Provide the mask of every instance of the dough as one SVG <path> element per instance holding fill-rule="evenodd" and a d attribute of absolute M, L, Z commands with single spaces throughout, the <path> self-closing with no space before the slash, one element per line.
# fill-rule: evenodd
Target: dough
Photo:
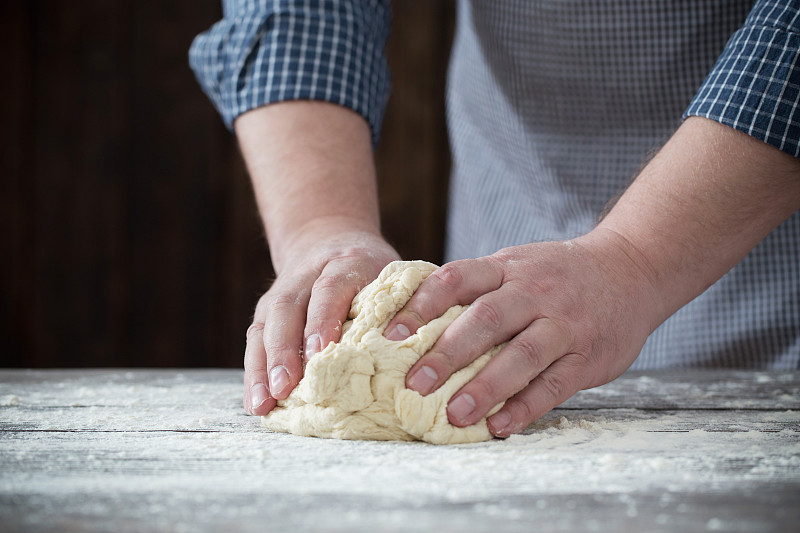
<path fill-rule="evenodd" d="M 281 401 L 261 422 L 270 430 L 308 436 L 345 439 L 386 440 L 420 440 L 438 444 L 477 442 L 492 438 L 484 419 L 469 427 L 459 428 L 449 424 L 445 407 L 451 396 L 474 376 L 503 346 L 495 347 L 468 366 L 453 374 L 447 382 L 433 393 L 425 397 L 405 387 L 406 373 L 416 361 L 430 349 L 448 325 L 465 310 L 466 306 L 454 306 L 404 341 L 389 341 L 381 335 L 389 321 L 404 305 L 426 277 L 436 269 L 436 265 L 421 261 L 397 261 L 386 266 L 376 280 L 359 292 L 353 301 L 348 320 L 343 326 L 343 334 L 340 343 L 332 342 L 308 361 L 303 378 L 287 399 Z M 492 409 L 491 414 L 500 408 L 501 404 Z"/>

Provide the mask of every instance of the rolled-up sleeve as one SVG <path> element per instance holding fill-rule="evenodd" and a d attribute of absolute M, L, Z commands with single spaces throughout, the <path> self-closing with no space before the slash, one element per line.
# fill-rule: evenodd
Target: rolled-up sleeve
<path fill-rule="evenodd" d="M 362 115 L 371 127 L 373 143 L 377 141 L 389 91 L 390 77 L 385 55 L 385 45 L 390 25 L 390 0 L 223 0 L 223 19 L 196 37 L 189 51 L 190 64 L 201 86 L 221 115 L 230 130 L 235 118 L 248 110 L 270 103 L 291 100 L 319 100 L 342 105 Z"/>
<path fill-rule="evenodd" d="M 714 120 L 746 133 L 796 157 L 800 157 L 800 0 L 758 0 L 754 6 L 742 27 L 732 36 L 714 67 L 683 116 L 699 116 Z"/>

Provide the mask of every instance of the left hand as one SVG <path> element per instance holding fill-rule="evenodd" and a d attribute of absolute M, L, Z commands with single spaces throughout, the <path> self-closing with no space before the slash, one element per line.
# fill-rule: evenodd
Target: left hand
<path fill-rule="evenodd" d="M 385 329 L 387 339 L 402 340 L 455 304 L 471 306 L 447 328 L 432 349 L 408 371 L 406 386 L 425 396 L 438 388 L 456 371 L 468 365 L 491 347 L 510 341 L 474 378 L 451 397 L 447 408 L 450 423 L 462 427 L 476 423 L 501 401 L 507 403 L 487 421 L 492 434 L 501 438 L 520 431 L 579 390 L 605 384 L 622 374 L 637 357 L 647 337 L 663 319 L 664 311 L 655 292 L 650 265 L 619 234 L 608 230 L 597 230 L 572 241 L 522 245 L 505 249 L 487 257 L 450 263 L 433 272 Z"/>

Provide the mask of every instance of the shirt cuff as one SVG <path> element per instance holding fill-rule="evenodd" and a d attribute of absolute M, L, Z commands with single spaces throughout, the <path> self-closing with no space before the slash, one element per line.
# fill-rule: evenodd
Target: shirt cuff
<path fill-rule="evenodd" d="M 351 1 L 311 0 L 299 1 L 277 0 L 225 0 L 225 17 L 207 31 L 196 37 L 189 51 L 189 62 L 202 88 L 220 113 L 227 127 L 231 130 L 234 119 L 246 111 L 271 103 L 290 100 L 318 100 L 342 105 L 360 114 L 368 123 L 371 129 L 373 145 L 377 143 L 390 85 L 390 75 L 384 52 L 390 24 L 389 0 Z"/>
<path fill-rule="evenodd" d="M 730 126 L 796 157 L 800 157 L 800 34 L 797 27 L 800 22 L 800 15 L 787 8 L 782 19 L 764 20 L 765 9 L 759 10 L 757 5 L 742 28 L 733 35 L 716 64 L 684 114 L 684 118 L 691 116 L 705 117 Z M 761 2 L 764 8 L 776 2 Z"/>

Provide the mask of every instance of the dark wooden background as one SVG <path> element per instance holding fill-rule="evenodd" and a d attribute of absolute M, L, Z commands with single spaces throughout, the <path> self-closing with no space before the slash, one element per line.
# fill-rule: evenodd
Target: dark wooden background
<path fill-rule="evenodd" d="M 0 4 L 0 36 L 5 62 L 0 94 L 0 177 L 0 232 L 2 303 L 0 318 L 0 366 L 65 367 L 88 366 L 241 366 L 245 331 L 256 300 L 270 282 L 271 267 L 247 177 L 236 144 L 197 85 L 187 63 L 187 50 L 194 36 L 222 17 L 219 0 L 174 0 L 8 0 Z M 405 0 L 394 5 L 394 27 L 388 50 L 394 76 L 394 89 L 387 114 L 381 147 L 376 151 L 385 233 L 405 257 L 441 261 L 449 157 L 444 122 L 444 81 L 454 13 L 453 1 Z"/>

